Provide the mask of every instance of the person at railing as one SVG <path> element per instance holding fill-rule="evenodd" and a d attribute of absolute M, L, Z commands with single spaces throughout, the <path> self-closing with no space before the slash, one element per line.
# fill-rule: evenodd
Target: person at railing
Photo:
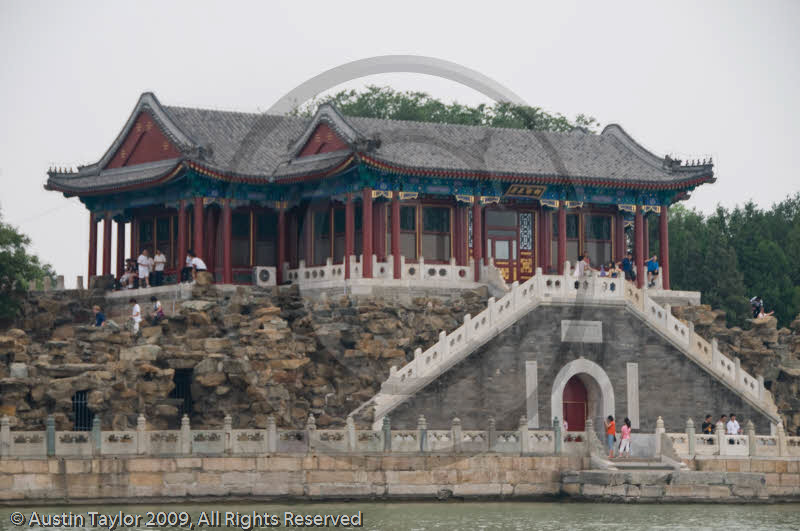
<path fill-rule="evenodd" d="M 162 286 L 164 277 L 164 271 L 166 263 L 166 257 L 159 249 L 155 249 L 155 254 L 152 260 L 154 265 L 153 278 L 153 286 Z"/>
<path fill-rule="evenodd" d="M 188 254 L 189 262 L 191 263 L 192 273 L 192 277 L 195 281 L 198 272 L 202 272 L 207 271 L 207 267 L 204 261 L 200 258 L 190 249 L 187 254 Z"/>
<path fill-rule="evenodd" d="M 150 264 L 149 253 L 147 249 L 143 249 L 141 253 L 137 259 L 138 269 L 139 287 L 147 288 L 148 284 L 150 268 Z"/>
<path fill-rule="evenodd" d="M 609 459 L 613 459 L 614 455 L 614 444 L 616 441 L 616 427 L 613 415 L 609 415 L 605 421 L 604 421 L 606 437 L 609 450 Z"/>
<path fill-rule="evenodd" d="M 659 265 L 657 255 L 653 255 L 647 262 L 646 265 L 648 280 L 648 287 L 654 287 L 656 282 L 655 281 L 659 273 Z"/>
<path fill-rule="evenodd" d="M 619 447 L 618 457 L 631 457 L 631 421 L 628 417 L 624 418 L 624 423 L 621 429 L 621 439 Z"/>
<path fill-rule="evenodd" d="M 704 421 L 701 426 L 701 433 L 709 435 L 713 435 L 715 431 L 715 425 L 713 422 L 712 416 L 709 414 L 707 414 Z"/>
<path fill-rule="evenodd" d="M 576 277 L 582 277 L 592 271 L 594 269 L 591 267 L 590 260 L 588 254 L 583 255 L 579 255 L 573 275 Z"/>
<path fill-rule="evenodd" d="M 623 259 L 621 263 L 621 268 L 625 275 L 625 278 L 630 281 L 636 281 L 636 273 L 634 269 L 634 262 L 632 253 L 629 251 Z"/>
<path fill-rule="evenodd" d="M 730 413 L 730 419 L 726 425 L 726 435 L 737 435 L 742 434 L 742 430 L 739 424 L 736 419 L 736 415 L 734 413 Z"/>
<path fill-rule="evenodd" d="M 619 278 L 621 274 L 621 270 L 618 265 L 618 264 L 612 261 L 610 263 L 609 261 L 607 272 L 608 272 L 608 276 L 612 278 Z"/>
<path fill-rule="evenodd" d="M 125 260 L 125 265 L 123 274 L 119 279 L 119 289 L 131 289 L 138 286 L 138 276 L 136 264 L 134 260 L 130 258 Z"/>

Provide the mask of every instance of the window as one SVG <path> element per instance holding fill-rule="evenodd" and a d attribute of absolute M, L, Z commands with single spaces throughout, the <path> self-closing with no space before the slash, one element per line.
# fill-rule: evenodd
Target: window
<path fill-rule="evenodd" d="M 333 259 L 334 263 L 343 263 L 343 259 L 345 251 L 345 240 L 346 214 L 344 208 L 337 208 L 333 210 L 334 240 Z"/>
<path fill-rule="evenodd" d="M 579 214 L 566 214 L 566 259 L 572 262 L 576 262 L 580 251 L 579 232 Z M 556 269 L 558 266 L 558 212 L 551 214 L 552 222 L 551 260 L 551 265 Z"/>
<path fill-rule="evenodd" d="M 154 235 L 152 218 L 150 219 L 140 220 L 139 224 L 138 245 L 138 253 L 140 254 L 146 248 L 152 255 L 152 248 L 154 241 Z"/>
<path fill-rule="evenodd" d="M 433 261 L 449 261 L 450 257 L 450 221 L 451 209 L 448 207 L 423 207 L 422 214 L 421 249 L 422 255 L 426 260 Z M 402 211 L 401 213 L 401 231 L 402 229 Z"/>
<path fill-rule="evenodd" d="M 613 259 L 612 254 L 612 217 L 609 215 L 593 215 L 587 214 L 584 218 L 584 227 L 585 232 L 584 253 L 589 255 L 591 263 L 597 267 L 601 264 L 607 264 Z"/>
<path fill-rule="evenodd" d="M 250 217 L 249 212 L 233 212 L 231 219 L 231 234 L 232 238 L 231 247 L 231 253 L 232 265 L 235 267 L 244 267 L 250 265 Z"/>
<path fill-rule="evenodd" d="M 255 215 L 255 264 L 262 266 L 273 266 L 277 264 L 277 214 L 273 212 L 260 212 Z"/>
<path fill-rule="evenodd" d="M 317 211 L 313 213 L 313 265 L 324 265 L 331 252 L 330 227 L 330 211 L 326 209 L 322 211 Z"/>
<path fill-rule="evenodd" d="M 82 390 L 76 392 L 72 397 L 72 408 L 74 423 L 73 431 L 90 431 L 92 427 L 94 415 L 88 406 L 88 390 Z"/>

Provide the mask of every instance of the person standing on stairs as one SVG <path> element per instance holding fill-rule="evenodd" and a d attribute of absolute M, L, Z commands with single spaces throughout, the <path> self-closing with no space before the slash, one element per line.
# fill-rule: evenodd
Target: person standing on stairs
<path fill-rule="evenodd" d="M 616 428 L 614 418 L 612 415 L 609 415 L 604 423 L 605 426 L 607 443 L 609 450 L 609 459 L 613 459 L 614 455 L 614 444 L 616 441 Z"/>

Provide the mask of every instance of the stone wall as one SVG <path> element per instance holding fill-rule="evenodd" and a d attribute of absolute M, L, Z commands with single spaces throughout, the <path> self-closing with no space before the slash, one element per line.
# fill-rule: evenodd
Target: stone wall
<path fill-rule="evenodd" d="M 722 413 L 736 412 L 741 422 L 751 419 L 759 433 L 770 433 L 769 420 L 675 348 L 629 311 L 619 306 L 551 304 L 538 307 L 389 414 L 393 426 L 400 428 L 414 427 L 419 412 L 425 412 L 429 428 L 447 427 L 452 417 L 459 417 L 465 429 L 485 429 L 485 418 L 494 416 L 498 429 L 513 429 L 521 416 L 533 417 L 527 410 L 526 379 L 526 361 L 537 362 L 537 394 L 539 426 L 551 425 L 551 395 L 557 374 L 567 363 L 583 358 L 599 365 L 606 373 L 613 388 L 615 411 L 595 411 L 593 420 L 599 428 L 605 415 L 613 414 L 620 419 L 631 413 L 627 399 L 627 363 L 638 363 L 638 375 L 640 432 L 654 432 L 656 418 L 662 417 L 669 431 L 684 428 L 687 417 L 694 417 L 698 423 L 707 412 L 717 417 Z M 602 322 L 602 343 L 562 342 L 562 323 L 565 319 Z M 594 391 L 589 388 L 590 402 Z"/>
<path fill-rule="evenodd" d="M 178 428 L 181 401 L 171 396 L 175 371 L 191 369 L 192 427 L 222 427 L 224 415 L 232 415 L 234 428 L 265 428 L 271 414 L 280 427 L 303 427 L 310 413 L 315 416 L 319 427 L 344 426 L 345 415 L 377 392 L 391 365 L 402 365 L 413 353 L 435 341 L 440 331 L 456 328 L 466 312 L 476 313 L 486 305 L 486 289 L 452 293 L 447 296 L 392 300 L 378 298 L 319 297 L 313 300 L 301 297 L 296 289 L 262 289 L 201 286 L 192 289 L 191 300 L 178 302 L 176 312 L 155 327 L 143 321 L 140 335 L 134 338 L 128 330 L 110 325 L 101 329 L 90 326 L 92 304 L 103 304 L 102 296 L 92 291 L 68 291 L 30 294 L 15 328 L 0 332 L 0 414 L 15 418 L 13 429 L 42 430 L 46 416 L 54 413 L 57 430 L 73 429 L 72 396 L 78 391 L 86 391 L 90 410 L 101 418 L 103 429 L 133 429 L 139 414 L 146 415 L 149 429 Z M 149 297 L 138 297 L 144 314 L 150 314 Z"/>
<path fill-rule="evenodd" d="M 551 499 L 559 497 L 616 501 L 668 502 L 705 501 L 714 502 L 797 501 L 800 497 L 800 478 L 797 461 L 743 459 L 689 462 L 697 471 L 583 471 L 587 459 L 576 457 L 529 457 L 482 455 L 458 457 L 448 456 L 354 456 L 338 457 L 309 455 L 305 456 L 234 457 L 97 458 L 93 459 L 0 459 L 0 502 L 17 506 L 60 502 L 81 503 L 142 503 L 220 499 L 288 500 L 385 499 Z"/>

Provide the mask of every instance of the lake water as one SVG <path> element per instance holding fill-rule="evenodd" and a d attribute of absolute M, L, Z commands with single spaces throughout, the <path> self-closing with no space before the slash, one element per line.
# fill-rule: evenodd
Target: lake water
<path fill-rule="evenodd" d="M 369 503 L 283 504 L 233 504 L 212 502 L 200 505 L 56 506 L 50 507 L 0 508 L 0 530 L 40 529 L 47 523 L 45 518 L 64 513 L 83 516 L 85 522 L 81 526 L 75 517 L 61 529 L 109 529 L 121 511 L 130 520 L 140 516 L 138 526 L 117 525 L 116 529 L 173 529 L 178 526 L 158 525 L 158 518 L 187 521 L 191 518 L 192 529 L 259 529 L 254 525 L 253 513 L 275 515 L 277 524 L 270 527 L 285 529 L 285 512 L 297 515 L 351 515 L 361 512 L 362 529 L 379 531 L 408 530 L 424 531 L 431 530 L 601 530 L 669 529 L 694 530 L 700 529 L 749 530 L 800 530 L 800 504 L 766 505 L 675 505 L 564 503 L 527 503 L 517 502 L 473 503 L 450 502 L 436 503 Z M 40 525 L 29 525 L 32 512 L 37 513 Z M 13 525 L 19 515 L 14 512 L 22 513 L 25 520 L 22 525 Z M 105 519 L 97 515 L 90 521 L 90 511 L 108 515 Z M 296 528 L 314 528 L 318 526 L 308 525 Z M 147 515 L 147 511 L 156 512 L 154 516 Z"/>

